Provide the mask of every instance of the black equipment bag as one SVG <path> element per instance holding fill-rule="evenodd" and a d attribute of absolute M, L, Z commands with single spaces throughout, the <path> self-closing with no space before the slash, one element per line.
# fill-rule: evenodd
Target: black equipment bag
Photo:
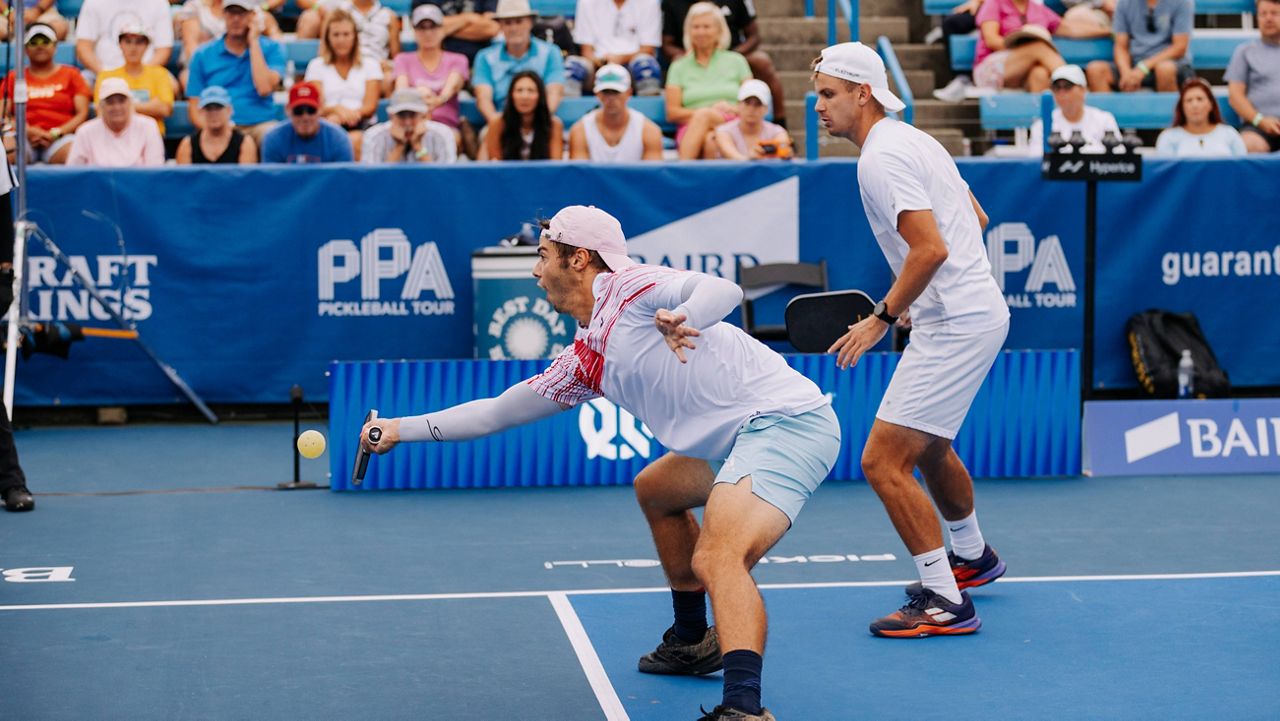
<path fill-rule="evenodd" d="M 1151 309 L 1131 316 L 1126 323 L 1126 335 L 1133 364 L 1141 387 L 1149 395 L 1159 398 L 1176 398 L 1178 390 L 1178 367 L 1183 349 L 1190 349 L 1195 368 L 1194 396 L 1200 398 L 1221 398 L 1229 395 L 1230 385 L 1227 373 L 1221 368 L 1194 314 Z"/>

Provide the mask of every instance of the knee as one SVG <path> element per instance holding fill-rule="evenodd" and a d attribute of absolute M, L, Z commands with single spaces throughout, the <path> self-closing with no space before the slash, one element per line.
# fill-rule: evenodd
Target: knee
<path fill-rule="evenodd" d="M 699 582 L 706 588 L 711 588 L 720 577 L 722 572 L 737 562 L 730 554 L 710 543 L 700 542 L 694 552 L 691 562 L 691 567 Z"/>
<path fill-rule="evenodd" d="M 1034 92 L 1038 92 L 1047 89 L 1050 84 L 1050 72 L 1044 65 L 1036 65 L 1028 71 L 1026 83 L 1027 90 Z"/>
<path fill-rule="evenodd" d="M 767 52 L 761 50 L 757 50 L 747 54 L 747 59 L 753 75 L 759 79 L 763 75 L 771 75 L 775 73 L 776 69 L 771 57 Z"/>
<path fill-rule="evenodd" d="M 1110 69 L 1107 63 L 1104 61 L 1095 60 L 1088 63 L 1085 69 L 1087 79 L 1092 83 L 1095 81 L 1103 81 L 1107 79 L 1110 74 Z"/>
<path fill-rule="evenodd" d="M 646 515 L 655 511 L 660 512 L 666 510 L 662 500 L 661 490 L 662 486 L 660 474 L 649 467 L 645 467 L 635 478 L 633 483 L 638 505 Z"/>
<path fill-rule="evenodd" d="M 1254 132 L 1245 132 L 1240 134 L 1242 135 L 1247 152 L 1252 153 L 1266 153 L 1270 152 L 1269 145 L 1266 140 Z"/>
<path fill-rule="evenodd" d="M 1177 79 L 1178 65 L 1173 61 L 1167 59 L 1156 64 L 1154 71 L 1158 80 L 1176 83 Z"/>

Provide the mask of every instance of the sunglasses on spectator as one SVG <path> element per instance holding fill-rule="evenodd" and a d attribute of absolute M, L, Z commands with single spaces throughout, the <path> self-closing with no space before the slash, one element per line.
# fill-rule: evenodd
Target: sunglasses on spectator
<path fill-rule="evenodd" d="M 312 115 L 317 113 L 317 108 L 309 105 L 303 105 L 295 107 L 291 110 L 291 114 L 295 116 Z"/>
<path fill-rule="evenodd" d="M 27 46 L 43 46 L 52 45 L 53 41 L 44 36 L 37 36 L 26 42 Z"/>
<path fill-rule="evenodd" d="M 1055 91 L 1065 91 L 1076 87 L 1075 84 L 1069 81 L 1059 80 L 1052 83 L 1052 89 Z"/>
<path fill-rule="evenodd" d="M 1154 9 L 1149 8 L 1146 15 L 1146 29 L 1148 33 L 1154 33 L 1157 31 L 1155 19 Z"/>

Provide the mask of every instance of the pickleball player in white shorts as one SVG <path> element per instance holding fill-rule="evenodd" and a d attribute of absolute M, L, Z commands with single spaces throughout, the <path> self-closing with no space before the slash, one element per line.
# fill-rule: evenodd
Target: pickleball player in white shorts
<path fill-rule="evenodd" d="M 853 141 L 862 149 L 857 168 L 861 199 L 874 235 L 897 280 L 870 316 L 854 325 L 832 347 L 842 368 L 853 364 L 896 323 L 912 326 L 910 338 L 879 408 L 862 456 L 863 469 L 916 563 L 921 582 L 908 587 L 906 606 L 870 624 L 872 634 L 891 637 L 970 634 L 982 625 L 966 589 L 994 581 L 1005 572 L 1005 565 L 983 538 L 975 512 L 972 479 L 951 445 L 971 404 L 1007 337 L 1010 315 L 987 258 L 982 234 L 988 219 L 946 150 L 927 133 L 885 114 L 905 107 L 889 89 L 884 65 L 875 50 L 854 41 L 826 48 L 814 65 L 816 111 L 830 134 Z M 953 550 L 948 555 L 930 496 L 947 523 Z M 919 467 L 930 491 L 926 494 L 912 474 Z"/>
<path fill-rule="evenodd" d="M 600 396 L 635 414 L 672 453 L 650 465 L 636 487 L 671 587 L 677 620 L 656 650 L 640 659 L 640 670 L 654 673 L 701 674 L 724 668 L 723 701 L 703 718 L 769 721 L 775 717 L 760 704 L 760 679 L 766 632 L 764 605 L 749 570 L 789 529 L 803 505 L 834 465 L 840 446 L 840 426 L 825 394 L 773 351 L 722 319 L 742 300 L 742 290 L 730 281 L 694 272 L 634 263 L 626 254 L 625 239 L 619 221 L 596 207 L 571 206 L 557 213 L 544 227 L 534 274 L 552 306 L 580 323 L 575 340 L 540 374 L 498 396 L 414 417 L 377 419 L 363 427 L 360 441 L 372 452 L 385 453 L 400 441 L 452 441 L 476 438 L 562 412 Z M 704 588 L 710 597 L 717 627 L 707 628 Z M 701 529 L 688 509 L 704 505 Z M 382 440 L 371 445 L 367 430 L 381 427 Z"/>

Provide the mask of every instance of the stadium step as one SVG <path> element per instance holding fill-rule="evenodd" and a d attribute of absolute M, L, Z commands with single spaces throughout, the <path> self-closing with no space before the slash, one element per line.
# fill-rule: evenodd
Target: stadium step
<path fill-rule="evenodd" d="M 787 99 L 803 98 L 805 94 L 813 89 L 812 76 L 811 70 L 787 70 L 779 72 L 783 85 L 783 90 Z M 932 98 L 932 90 L 937 87 L 934 73 L 929 70 L 904 70 L 907 77 L 908 84 L 916 98 Z M 893 89 L 897 92 L 896 85 Z"/>
<path fill-rule="evenodd" d="M 765 45 L 809 45 L 811 55 L 816 55 L 827 43 L 827 24 L 825 19 L 798 17 L 772 17 L 759 22 L 761 42 Z M 885 35 L 894 43 L 909 41 L 910 25 L 905 18 L 885 17 L 863 17 L 860 22 L 860 35 L 863 42 L 874 43 L 879 36 Z M 848 27 L 844 22 L 837 22 L 836 27 L 838 41 L 843 42 L 849 40 Z"/>

